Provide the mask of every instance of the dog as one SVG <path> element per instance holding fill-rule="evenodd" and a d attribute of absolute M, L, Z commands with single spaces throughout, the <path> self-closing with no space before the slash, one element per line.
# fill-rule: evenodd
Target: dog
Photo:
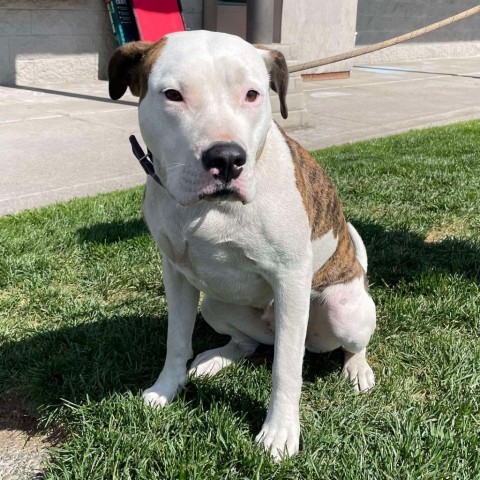
<path fill-rule="evenodd" d="M 143 203 L 143 216 L 163 258 L 163 277 L 168 307 L 167 351 L 164 366 L 156 382 L 142 394 L 146 403 L 153 406 L 168 405 L 190 376 L 214 375 L 229 365 L 252 354 L 260 343 L 274 345 L 271 397 L 265 421 L 256 439 L 276 460 L 298 453 L 300 432 L 299 411 L 304 351 L 327 352 L 342 347 L 345 353 L 344 374 L 359 392 L 374 387 L 374 375 L 366 359 L 366 347 L 376 326 L 376 307 L 366 288 L 367 253 L 359 233 L 345 220 L 339 197 L 330 179 L 312 157 L 272 120 L 269 86 L 279 95 L 282 117 L 287 117 L 288 68 L 281 52 L 250 44 L 236 36 L 205 31 L 190 31 L 170 34 L 156 42 L 129 42 L 115 51 L 109 63 L 109 97 L 119 100 L 128 89 L 139 98 L 138 114 L 141 134 L 151 154 L 158 182 L 148 176 Z M 201 291 L 204 295 L 201 305 L 202 318 L 215 330 L 232 338 L 227 345 L 198 354 L 187 372 L 187 363 L 192 357 L 192 335 Z"/>

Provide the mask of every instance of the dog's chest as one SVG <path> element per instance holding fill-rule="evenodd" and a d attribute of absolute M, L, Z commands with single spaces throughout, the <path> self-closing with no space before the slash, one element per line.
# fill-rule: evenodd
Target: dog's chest
<path fill-rule="evenodd" d="M 267 247 L 266 242 L 260 235 L 256 235 L 250 224 L 247 228 L 239 226 L 238 219 L 213 209 L 195 218 L 183 217 L 172 218 L 157 226 L 157 231 L 149 225 L 162 253 L 178 271 L 182 273 L 192 285 L 203 292 L 225 302 L 262 307 L 270 303 L 273 297 L 272 289 L 263 274 L 267 267 L 262 259 L 265 255 Z"/>

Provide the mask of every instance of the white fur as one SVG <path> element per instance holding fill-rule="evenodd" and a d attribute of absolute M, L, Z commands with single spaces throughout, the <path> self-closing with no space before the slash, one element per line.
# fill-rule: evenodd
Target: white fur
<path fill-rule="evenodd" d="M 164 367 L 156 383 L 144 393 L 145 402 L 154 406 L 164 406 L 186 382 L 186 364 L 192 354 L 191 339 L 200 290 L 206 294 L 201 309 L 205 318 L 216 330 L 233 338 L 228 345 L 200 354 L 191 366 L 191 375 L 211 375 L 233 362 L 253 352 L 259 342 L 275 343 L 275 354 L 272 376 L 273 389 L 266 419 L 257 439 L 277 458 L 296 453 L 299 447 L 299 406 L 302 377 L 302 363 L 307 329 L 314 335 L 325 324 L 333 331 L 334 345 L 349 341 L 356 348 L 366 342 L 371 321 L 358 339 L 349 317 L 349 306 L 368 304 L 367 295 L 358 282 L 349 286 L 333 286 L 326 296 L 327 316 L 311 314 L 322 306 L 314 298 L 310 307 L 312 274 L 335 252 L 337 241 L 331 231 L 312 243 L 308 218 L 296 182 L 290 151 L 280 131 L 272 121 L 268 92 L 269 78 L 262 56 L 252 46 L 234 36 L 208 32 L 186 32 L 168 36 L 167 43 L 151 72 L 147 94 L 139 106 L 139 119 L 143 137 L 154 158 L 155 167 L 166 188 L 161 188 L 149 177 L 144 202 L 144 217 L 163 255 L 164 280 L 169 312 L 168 321 L 167 355 Z M 226 140 L 238 142 L 247 151 L 247 161 L 237 182 L 239 195 L 227 201 L 215 202 L 199 201 L 199 192 L 208 191 L 214 180 L 201 166 L 201 155 L 213 142 Z M 169 88 L 180 90 L 186 101 L 179 105 L 166 102 L 162 92 Z M 355 359 L 350 361 L 348 377 L 362 375 L 361 386 L 365 386 L 365 365 Z M 242 100 L 249 89 L 260 91 L 259 103 L 245 105 Z M 359 241 L 354 238 L 358 256 L 363 256 Z M 257 160 L 257 153 L 263 144 L 263 153 Z M 342 302 L 345 296 L 350 303 L 346 307 Z M 307 344 L 315 348 L 315 342 L 307 340 Z"/>
<path fill-rule="evenodd" d="M 338 244 L 338 241 L 334 234 L 333 230 L 334 229 L 330 230 L 322 236 L 312 241 L 313 261 L 313 271 L 315 272 L 320 269 L 335 252 Z"/>
<path fill-rule="evenodd" d="M 367 255 L 366 249 L 363 241 L 357 231 L 351 223 L 347 223 L 348 230 L 354 245 L 355 249 L 356 256 L 360 263 L 365 273 L 367 273 L 368 264 Z"/>

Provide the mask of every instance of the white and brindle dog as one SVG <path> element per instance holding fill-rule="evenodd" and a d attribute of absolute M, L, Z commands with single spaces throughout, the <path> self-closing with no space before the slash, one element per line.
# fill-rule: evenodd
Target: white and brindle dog
<path fill-rule="evenodd" d="M 232 35 L 202 31 L 172 33 L 156 43 L 134 42 L 117 49 L 109 64 L 109 91 L 112 99 L 120 99 L 127 89 L 140 98 L 138 114 L 142 136 L 152 155 L 156 172 L 163 186 L 148 177 L 143 206 L 144 218 L 162 254 L 164 282 L 168 305 L 168 327 L 166 360 L 158 380 L 144 392 L 145 403 L 155 406 L 166 405 L 184 385 L 188 375 L 213 375 L 232 363 L 252 354 L 260 343 L 274 345 L 273 388 L 266 419 L 256 439 L 277 458 L 295 454 L 299 448 L 299 409 L 304 351 L 327 352 L 342 347 L 345 352 L 344 374 L 360 392 L 374 386 L 374 375 L 366 360 L 365 351 L 376 324 L 375 306 L 366 289 L 367 256 L 363 242 L 353 226 L 346 223 L 336 190 L 320 166 L 272 120 L 269 86 L 278 93 L 283 117 L 287 115 L 285 100 L 288 83 L 287 67 L 282 53 L 251 45 Z M 198 354 L 187 373 L 187 362 L 192 356 L 192 335 L 201 291 L 205 294 L 200 308 L 204 319 L 218 332 L 232 337 L 228 345 Z"/>

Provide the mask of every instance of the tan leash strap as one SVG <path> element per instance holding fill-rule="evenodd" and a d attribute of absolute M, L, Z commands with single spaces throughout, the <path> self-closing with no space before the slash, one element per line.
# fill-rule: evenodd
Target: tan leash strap
<path fill-rule="evenodd" d="M 443 20 L 421 28 L 412 32 L 377 43 L 325 58 L 296 65 L 289 67 L 288 72 L 292 73 L 317 67 L 342 61 L 389 47 L 415 38 L 449 25 L 474 15 L 480 12 L 480 5 Z"/>

